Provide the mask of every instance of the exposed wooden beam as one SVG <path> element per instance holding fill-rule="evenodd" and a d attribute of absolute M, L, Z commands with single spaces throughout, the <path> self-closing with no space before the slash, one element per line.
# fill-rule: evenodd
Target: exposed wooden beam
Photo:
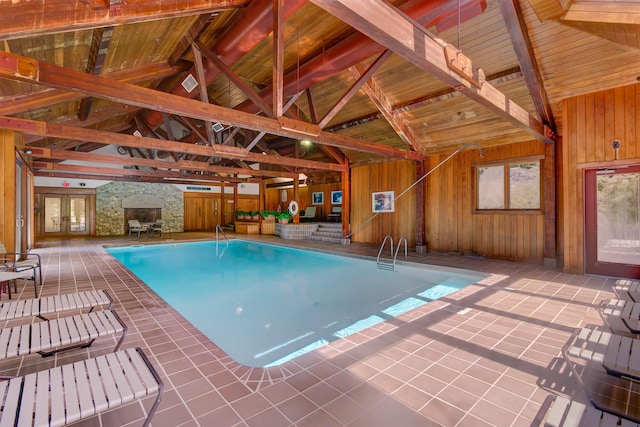
<path fill-rule="evenodd" d="M 206 156 L 212 156 L 256 162 L 299 167 L 312 169 L 342 171 L 346 169 L 344 165 L 299 159 L 294 159 L 248 152 L 243 149 L 221 145 L 207 146 L 179 142 L 167 141 L 150 138 L 78 128 L 29 120 L 0 116 L 0 127 L 23 133 L 85 141 L 90 141 L 105 144 L 117 144 L 125 147 L 142 148 L 148 148 L 160 150 Z"/>
<path fill-rule="evenodd" d="M 47 88 L 42 91 L 35 92 L 25 96 L 13 97 L 4 97 L 0 103 L 0 115 L 14 115 L 23 113 L 59 103 L 76 100 L 86 97 L 84 93 L 72 91 L 60 90 L 52 88 Z M 139 68 L 124 70 L 103 75 L 103 77 L 107 77 L 122 81 L 122 82 L 134 84 L 151 80 L 160 79 L 186 71 L 191 67 L 191 63 L 181 62 L 175 66 L 170 66 L 166 63 L 149 65 Z"/>
<path fill-rule="evenodd" d="M 33 156 L 42 159 L 72 160 L 88 162 L 94 162 L 119 165 L 124 166 L 144 166 L 159 169 L 172 169 L 190 171 L 205 171 L 213 173 L 236 174 L 248 175 L 256 177 L 281 177 L 294 178 L 299 175 L 289 172 L 285 172 L 265 170 L 258 170 L 247 167 L 239 168 L 220 166 L 214 166 L 210 165 L 205 162 L 185 161 L 179 161 L 175 162 L 136 157 L 127 157 L 93 153 L 86 153 L 64 150 L 59 150 L 43 148 L 33 148 Z"/>
<path fill-rule="evenodd" d="M 443 90 L 436 92 L 401 103 L 395 104 L 390 107 L 390 113 L 396 117 L 405 112 L 420 108 L 456 97 L 463 96 L 461 93 L 452 88 L 448 88 Z M 522 79 L 523 75 L 519 67 L 516 67 L 501 71 L 490 76 L 487 76 L 486 80 L 493 84 L 500 84 L 515 79 Z M 334 132 L 345 129 L 385 117 L 379 112 L 359 117 L 333 126 L 326 130 Z"/>
<path fill-rule="evenodd" d="M 312 2 L 374 40 L 442 81 L 488 109 L 521 130 L 544 142 L 550 143 L 554 141 L 554 132 L 490 84 L 484 80 L 483 73 L 473 62 L 454 47 L 437 38 L 386 2 L 373 2 L 365 0 L 310 0 Z"/>
<path fill-rule="evenodd" d="M 217 15 L 218 14 L 203 14 L 196 19 L 184 36 L 177 44 L 175 48 L 167 60 L 169 64 L 173 65 L 180 61 L 190 48 L 195 40 L 197 40 L 202 32 Z"/>
<path fill-rule="evenodd" d="M 617 24 L 625 24 L 640 25 L 640 4 L 636 1 L 617 1 L 613 0 L 605 1 L 583 1 L 573 0 L 562 18 L 563 21 L 581 21 L 598 23 Z"/>
<path fill-rule="evenodd" d="M 349 137 L 321 131 L 318 126 L 284 117 L 274 119 L 210 104 L 102 77 L 89 75 L 5 52 L 0 52 L 0 78 L 4 78 L 83 92 L 88 95 L 109 99 L 123 103 L 203 120 L 215 120 L 235 126 L 297 139 L 303 137 L 322 144 L 376 154 L 383 156 L 416 160 L 425 159 L 423 154 Z"/>
<path fill-rule="evenodd" d="M 396 133 L 408 146 L 417 151 L 420 151 L 420 144 L 416 136 L 410 128 L 399 115 L 394 115 L 391 111 L 391 103 L 386 95 L 376 82 L 373 77 L 364 85 L 363 90 L 369 98 L 376 106 L 382 115 L 392 127 Z M 353 67 L 350 67 L 350 71 L 355 77 L 363 75 L 363 68 L 359 63 Z M 386 52 L 390 52 L 388 49 Z"/>
<path fill-rule="evenodd" d="M 194 67 L 195 67 L 198 84 L 198 88 L 200 95 L 200 100 L 205 103 L 209 103 L 207 87 L 205 76 L 204 67 L 202 61 L 202 55 L 200 49 L 194 44 L 192 49 L 195 59 Z M 215 134 L 212 127 L 213 123 L 209 120 L 205 120 L 205 128 L 209 145 L 215 144 Z"/>
<path fill-rule="evenodd" d="M 215 65 L 222 73 L 252 101 L 269 117 L 274 118 L 276 117 L 271 108 L 247 83 L 222 61 L 218 58 L 216 54 L 210 50 L 207 46 L 197 40 L 195 43 L 202 54 L 205 57 Z"/>
<path fill-rule="evenodd" d="M 97 28 L 93 30 L 91 49 L 89 53 L 89 60 L 87 66 L 86 72 L 96 75 L 101 75 L 102 73 L 104 61 L 108 52 L 114 28 L 114 27 L 101 28 Z M 93 98 L 88 96 L 87 98 L 83 98 L 79 106 L 78 116 L 81 121 L 85 121 L 88 117 L 90 112 Z"/>
<path fill-rule="evenodd" d="M 101 179 L 101 175 L 112 176 L 127 176 L 156 178 L 160 177 L 165 179 L 170 178 L 183 179 L 188 178 L 181 172 L 157 170 L 123 169 L 92 166 L 86 166 L 65 164 L 48 162 L 33 162 L 34 169 L 41 173 L 47 171 L 58 171 L 70 173 L 95 174 L 94 179 Z M 247 182 L 247 179 L 231 177 L 225 177 L 209 175 L 197 175 L 193 174 L 194 178 L 205 181 L 210 181 L 243 182 Z"/>
<path fill-rule="evenodd" d="M 94 109 L 89 117 L 86 121 L 80 121 L 77 116 L 70 116 L 68 120 L 60 121 L 55 123 L 69 126 L 80 127 L 91 127 L 99 124 L 107 120 L 116 118 L 125 115 L 132 115 L 141 110 L 140 107 L 112 103 L 104 108 L 97 110 Z M 24 143 L 38 146 L 43 144 L 46 145 L 50 143 L 44 141 L 41 137 L 33 135 L 27 135 Z M 115 123 L 107 129 L 103 128 L 100 130 L 106 130 L 112 132 L 120 132 L 132 127 L 126 123 L 120 123 Z"/>
<path fill-rule="evenodd" d="M 169 184 L 200 185 L 212 185 L 212 182 L 220 182 L 224 185 L 225 182 L 230 182 L 234 180 L 241 182 L 255 182 L 259 183 L 263 181 L 252 178 L 246 179 L 233 179 L 227 180 L 207 178 L 207 175 L 193 175 L 188 178 L 183 176 L 183 179 L 170 177 L 165 178 L 156 174 L 152 176 L 130 176 L 108 175 L 103 175 L 76 173 L 71 173 L 59 171 L 54 171 L 38 170 L 34 172 L 34 176 L 79 179 L 99 179 L 111 181 L 126 182 L 168 183 Z"/>
<path fill-rule="evenodd" d="M 532 45 L 526 28 L 526 24 L 518 0 L 498 0 L 503 17 L 505 22 L 524 77 L 538 115 L 544 124 L 548 125 L 553 132 L 557 133 L 555 121 L 551 107 L 543 82 Z"/>
<path fill-rule="evenodd" d="M 37 7 L 28 1 L 11 2 L 7 4 L 2 4 L 2 12 L 0 16 L 0 40 L 12 39 L 79 30 L 150 21 L 209 13 L 242 7 L 251 2 L 247 0 L 141 0 L 124 2 L 108 7 L 96 7 L 96 2 L 57 0 L 40 0 Z"/>
<path fill-rule="evenodd" d="M 276 117 L 283 116 L 284 92 L 283 84 L 284 80 L 284 11 L 283 4 L 284 0 L 273 0 L 273 64 L 272 68 L 273 108 L 272 110 Z"/>
<path fill-rule="evenodd" d="M 367 69 L 355 76 L 356 77 L 356 81 L 324 116 L 317 125 L 321 128 L 324 128 L 329 122 L 346 104 L 367 82 L 392 54 L 390 50 L 384 50 L 378 57 Z"/>

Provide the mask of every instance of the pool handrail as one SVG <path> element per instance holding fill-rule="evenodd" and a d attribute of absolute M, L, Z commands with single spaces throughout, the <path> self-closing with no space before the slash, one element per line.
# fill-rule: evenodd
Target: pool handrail
<path fill-rule="evenodd" d="M 377 257 L 377 267 L 381 269 L 395 270 L 395 263 L 393 259 L 393 252 L 394 248 L 393 237 L 390 235 L 386 235 L 380 247 Z M 381 262 L 381 255 L 384 248 L 388 239 L 390 242 L 390 255 L 392 259 L 390 264 L 388 261 Z"/>
<path fill-rule="evenodd" d="M 397 258 L 402 242 L 404 241 L 404 253 L 406 259 L 408 256 L 408 250 L 407 245 L 408 247 L 407 239 L 404 237 L 400 237 L 393 259 L 394 267 L 396 262 Z"/>
<path fill-rule="evenodd" d="M 384 269 L 392 271 L 395 271 L 397 257 L 403 242 L 404 242 L 404 247 L 405 259 L 408 255 L 408 251 L 407 247 L 408 245 L 406 237 L 400 237 L 394 255 L 394 248 L 393 239 L 391 235 L 387 235 L 384 239 L 377 256 L 377 267 L 380 269 Z M 381 263 L 381 255 L 384 248 L 388 239 L 390 242 L 390 253 L 391 259 L 389 260 L 383 259 Z"/>
<path fill-rule="evenodd" d="M 215 229 L 216 237 L 216 241 L 217 243 L 219 239 L 218 235 L 218 231 L 220 231 L 225 239 L 228 247 L 229 240 L 224 231 L 220 225 L 221 224 L 217 224 Z"/>

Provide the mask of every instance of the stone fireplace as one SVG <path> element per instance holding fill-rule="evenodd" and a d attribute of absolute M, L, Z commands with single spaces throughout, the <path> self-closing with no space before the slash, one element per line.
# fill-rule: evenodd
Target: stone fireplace
<path fill-rule="evenodd" d="M 164 200 L 155 196 L 144 194 L 136 194 L 122 199 L 122 207 L 124 211 L 123 233 L 127 234 L 129 229 L 128 222 L 129 220 L 136 219 L 141 223 L 151 223 L 156 221 L 162 219 L 162 212 L 164 205 Z"/>
<path fill-rule="evenodd" d="M 96 188 L 96 235 L 103 236 L 128 234 L 128 219 L 137 219 L 147 222 L 163 219 L 163 229 L 173 232 L 182 232 L 184 220 L 184 201 L 183 192 L 175 185 L 160 183 L 139 183 L 114 181 Z"/>

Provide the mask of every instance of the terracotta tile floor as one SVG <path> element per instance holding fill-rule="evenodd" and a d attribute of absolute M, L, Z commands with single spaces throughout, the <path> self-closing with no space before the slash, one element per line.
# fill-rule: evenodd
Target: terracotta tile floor
<path fill-rule="evenodd" d="M 487 279 L 425 306 L 341 340 L 276 368 L 256 369 L 238 365 L 105 251 L 102 245 L 151 244 L 160 238 L 96 238 L 41 241 L 34 250 L 42 256 L 44 280 L 41 296 L 92 289 L 105 289 L 115 298 L 114 308 L 130 328 L 122 348 L 142 347 L 163 378 L 166 389 L 159 409 L 152 421 L 152 426 L 434 426 L 529 426 L 547 395 L 555 392 L 585 402 L 586 396 L 561 359 L 560 349 L 577 326 L 602 323 L 595 308 L 602 299 L 614 297 L 610 289 L 615 279 L 565 274 L 536 265 L 443 254 L 410 254 L 410 261 L 475 270 L 491 274 Z M 88 349 L 71 350 L 48 359 L 32 356 L 1 362 L 0 375 L 22 374 L 110 351 L 116 340 L 102 339 Z M 147 399 L 81 422 L 82 426 L 139 426 L 152 402 Z M 358 244 L 342 246 L 306 241 L 286 241 L 274 236 L 249 236 L 254 239 L 321 250 L 376 257 L 378 246 Z M 179 233 L 163 242 L 212 238 L 213 233 Z M 33 285 L 19 282 L 17 298 L 33 298 Z"/>

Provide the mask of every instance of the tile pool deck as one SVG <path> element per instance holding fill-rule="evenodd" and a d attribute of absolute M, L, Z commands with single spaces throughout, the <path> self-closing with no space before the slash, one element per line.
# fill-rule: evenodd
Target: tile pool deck
<path fill-rule="evenodd" d="M 587 403 L 584 391 L 562 363 L 560 349 L 577 326 L 603 324 L 595 308 L 601 300 L 614 297 L 610 289 L 615 279 L 595 276 L 570 275 L 536 265 L 445 254 L 409 254 L 409 261 L 474 270 L 490 274 L 489 278 L 408 313 L 341 340 L 278 367 L 259 370 L 238 365 L 106 252 L 102 245 L 157 244 L 158 238 L 95 238 L 39 241 L 34 251 L 42 255 L 44 283 L 41 296 L 104 288 L 114 297 L 114 309 L 130 327 L 122 348 L 142 347 L 165 382 L 165 394 L 151 425 L 164 426 L 515 426 L 529 426 L 547 395 L 555 392 Z M 101 339 L 88 349 L 71 350 L 46 359 L 32 355 L 0 362 L 0 375 L 20 375 L 111 351 L 115 340 Z M 81 426 L 139 426 L 152 402 L 148 399 L 75 424 Z M 309 241 L 286 241 L 274 236 L 243 236 L 239 237 L 328 251 L 375 257 L 378 246 L 358 244 L 345 246 Z M 212 238 L 213 233 L 179 233 L 161 241 L 165 243 Z M 33 298 L 32 282 L 19 281 L 17 298 Z"/>

